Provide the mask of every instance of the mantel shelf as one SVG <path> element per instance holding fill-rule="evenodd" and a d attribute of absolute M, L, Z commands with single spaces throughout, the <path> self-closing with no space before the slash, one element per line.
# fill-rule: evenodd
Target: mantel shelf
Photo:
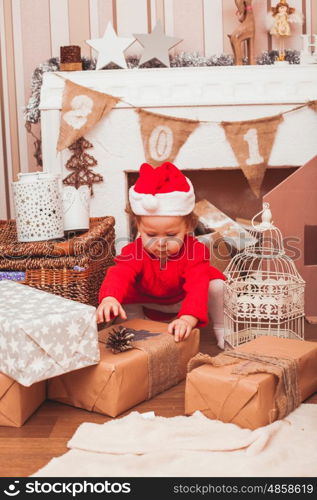
<path fill-rule="evenodd" d="M 81 85 L 103 92 L 118 96 L 134 106 L 142 107 L 216 106 L 223 105 L 286 104 L 302 103 L 310 100 L 317 99 L 317 65 L 296 65 L 280 66 L 256 65 L 249 66 L 198 67 L 137 69 L 127 69 L 71 72 L 45 73 L 41 96 L 41 109 L 60 109 L 61 105 L 64 82 L 58 75 L 71 80 Z M 117 109 L 128 107 L 122 102 L 117 104 Z"/>

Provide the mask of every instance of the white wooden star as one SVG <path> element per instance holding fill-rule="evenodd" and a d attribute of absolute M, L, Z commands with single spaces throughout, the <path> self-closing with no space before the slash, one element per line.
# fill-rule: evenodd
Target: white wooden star
<path fill-rule="evenodd" d="M 182 41 L 182 39 L 165 35 L 162 25 L 160 21 L 158 21 L 153 31 L 149 34 L 134 34 L 135 39 L 139 41 L 139 42 L 144 48 L 142 56 L 139 62 L 139 66 L 155 58 L 159 60 L 163 64 L 168 67 L 170 67 L 170 64 L 168 51 L 173 47 Z"/>
<path fill-rule="evenodd" d="M 103 37 L 98 39 L 87 40 L 85 42 L 98 52 L 98 57 L 96 66 L 96 70 L 101 69 L 108 65 L 110 63 L 114 63 L 118 66 L 122 68 L 127 68 L 127 66 L 123 51 L 127 49 L 135 40 L 134 38 L 122 37 L 118 37 L 113 28 L 112 24 L 109 22 Z"/>

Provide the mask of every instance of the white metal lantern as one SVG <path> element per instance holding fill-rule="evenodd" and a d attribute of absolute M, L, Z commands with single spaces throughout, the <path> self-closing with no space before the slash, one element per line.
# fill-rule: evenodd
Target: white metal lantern
<path fill-rule="evenodd" d="M 18 242 L 25 242 L 38 241 L 62 238 L 64 234 L 60 177 L 46 172 L 34 172 L 30 173 L 18 173 L 18 181 L 12 182 L 13 194 L 16 215 L 17 233 Z"/>
<path fill-rule="evenodd" d="M 257 241 L 246 248 L 234 257 L 224 272 L 227 278 L 224 290 L 224 311 L 225 345 L 231 348 L 254 339 L 261 335 L 269 335 L 286 338 L 303 339 L 304 335 L 304 293 L 305 283 L 299 274 L 292 259 L 285 254 L 281 231 L 271 223 L 272 216 L 268 203 L 264 203 L 263 210 L 252 219 L 253 229 L 251 233 Z M 262 213 L 262 222 L 258 224 L 254 223 L 255 218 Z"/>

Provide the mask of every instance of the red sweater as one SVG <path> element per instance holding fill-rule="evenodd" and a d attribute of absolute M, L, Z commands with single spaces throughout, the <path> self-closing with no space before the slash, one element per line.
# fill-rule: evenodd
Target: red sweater
<path fill-rule="evenodd" d="M 208 291 L 209 281 L 213 279 L 225 279 L 224 275 L 209 263 L 210 256 L 208 248 L 192 236 L 186 236 L 182 248 L 178 253 L 167 259 L 164 269 L 160 269 L 160 260 L 147 252 L 143 247 L 141 237 L 123 248 L 121 254 L 115 258 L 116 265 L 109 268 L 99 292 L 99 302 L 107 296 L 114 296 L 121 304 L 142 303 L 173 304 L 183 300 L 182 305 L 177 317 L 184 315 L 191 315 L 199 319 L 198 327 L 208 324 Z"/>

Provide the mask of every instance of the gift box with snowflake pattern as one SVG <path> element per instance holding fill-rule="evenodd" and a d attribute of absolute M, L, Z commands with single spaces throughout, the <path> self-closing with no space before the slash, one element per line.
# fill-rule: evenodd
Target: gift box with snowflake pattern
<path fill-rule="evenodd" d="M 24 386 L 28 387 L 37 382 L 74 370 L 98 363 L 100 358 L 98 344 L 97 328 L 94 307 L 26 286 L 22 284 L 5 280 L 0 282 L 0 371 Z"/>

